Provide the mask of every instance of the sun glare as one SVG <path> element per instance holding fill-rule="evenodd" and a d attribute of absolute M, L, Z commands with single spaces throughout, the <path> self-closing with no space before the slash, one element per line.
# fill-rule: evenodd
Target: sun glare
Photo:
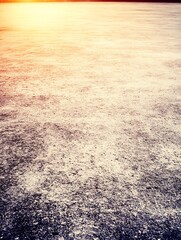
<path fill-rule="evenodd" d="M 57 3 L 46 3 L 48 4 L 31 2 L 27 1 L 25 1 L 16 8 L 16 11 L 12 11 L 12 13 L 11 17 L 14 21 L 13 20 L 14 27 L 20 28 L 23 29 L 43 29 L 56 28 L 56 22 L 59 21 L 63 22 L 68 21 L 69 21 L 74 10 L 72 6 L 68 6 L 63 3 L 62 2 L 62 7 L 57 9 Z M 8 24 L 9 20 L 7 16 L 5 16 Z"/>

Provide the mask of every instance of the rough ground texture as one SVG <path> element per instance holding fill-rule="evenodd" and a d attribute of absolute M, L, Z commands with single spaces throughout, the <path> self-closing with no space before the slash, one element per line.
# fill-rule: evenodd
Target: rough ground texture
<path fill-rule="evenodd" d="M 0 117 L 1 211 L 1 220 L 0 239 L 7 240 L 166 240 L 181 240 L 181 150 L 181 84 L 180 80 L 181 66 L 181 4 L 107 3 L 60 3 L 56 4 L 0 4 Z"/>

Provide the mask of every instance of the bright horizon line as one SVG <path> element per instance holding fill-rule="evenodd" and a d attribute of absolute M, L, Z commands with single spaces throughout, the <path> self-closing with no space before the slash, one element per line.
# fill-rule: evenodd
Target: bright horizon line
<path fill-rule="evenodd" d="M 35 2 L 150 2 L 167 3 L 180 3 L 180 1 L 178 0 L 170 1 L 172 0 L 0 0 L 0 3 L 11 3 L 15 2 L 18 3 Z"/>

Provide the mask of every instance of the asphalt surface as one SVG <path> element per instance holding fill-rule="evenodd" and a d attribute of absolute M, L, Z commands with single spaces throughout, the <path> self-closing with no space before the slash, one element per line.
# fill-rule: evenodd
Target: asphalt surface
<path fill-rule="evenodd" d="M 154 240 L 181 240 L 181 150 L 181 73 L 181 8 L 181 4 L 125 3 L 54 3 L 38 4 L 0 4 L 0 107 L 1 211 L 1 220 L 0 239 L 7 240 Z"/>

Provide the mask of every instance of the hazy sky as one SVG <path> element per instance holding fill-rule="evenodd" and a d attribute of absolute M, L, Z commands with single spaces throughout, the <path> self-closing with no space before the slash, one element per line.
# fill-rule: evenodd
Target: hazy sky
<path fill-rule="evenodd" d="M 177 0 L 112 0 L 112 2 L 168 2 L 172 3 L 177 2 L 179 3 L 181 1 Z M 59 2 L 59 1 L 61 2 L 70 1 L 68 0 L 0 0 L 0 2 L 25 2 L 30 1 L 31 3 L 31 1 L 35 2 L 39 1 L 40 2 L 51 1 L 51 2 L 55 1 Z M 111 3 L 111 0 L 90 0 L 89 1 L 107 1 L 109 2 L 110 1 Z M 84 1 L 82 0 L 70 0 L 71 1 Z M 87 1 L 88 1 L 88 0 L 86 0 L 85 1 Z"/>

